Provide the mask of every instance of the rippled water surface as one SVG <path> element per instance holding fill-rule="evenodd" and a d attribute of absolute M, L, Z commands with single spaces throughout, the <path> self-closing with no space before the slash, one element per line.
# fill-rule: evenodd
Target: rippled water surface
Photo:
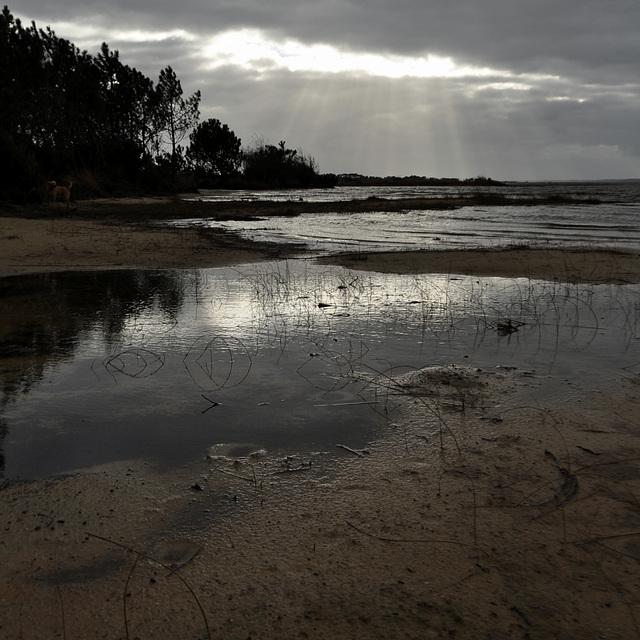
<path fill-rule="evenodd" d="M 369 274 L 297 260 L 234 268 L 191 271 L 131 271 L 45 274 L 1 279 L 0 372 L 3 392 L 0 413 L 1 472 L 8 479 L 44 477 L 124 460 L 142 460 L 161 469 L 204 459 L 211 447 L 224 443 L 233 456 L 261 448 L 284 455 L 340 454 L 339 444 L 354 448 L 365 447 L 401 406 L 384 391 L 393 388 L 392 375 L 431 365 L 464 365 L 496 371 L 505 366 L 516 367 L 535 384 L 562 393 L 564 378 L 597 385 L 604 375 L 632 375 L 640 360 L 637 331 L 638 286 L 588 286 L 486 278 Z M 518 331 L 502 331 L 507 321 Z"/>
<path fill-rule="evenodd" d="M 640 182 L 630 182 L 517 184 L 494 187 L 343 187 L 329 190 L 248 192 L 202 192 L 201 199 L 214 201 L 230 199 L 326 202 L 330 201 L 375 198 L 393 199 L 423 197 L 428 198 L 467 197 L 482 194 L 496 194 L 518 199 L 531 197 L 570 196 L 576 202 L 529 206 L 469 206 L 447 211 L 408 209 L 401 213 L 376 212 L 303 214 L 295 217 L 272 217 L 248 221 L 211 221 L 205 224 L 234 231 L 252 240 L 264 240 L 285 243 L 303 243 L 308 249 L 321 253 L 342 251 L 435 248 L 487 247 L 513 245 L 615 247 L 640 251 Z"/>

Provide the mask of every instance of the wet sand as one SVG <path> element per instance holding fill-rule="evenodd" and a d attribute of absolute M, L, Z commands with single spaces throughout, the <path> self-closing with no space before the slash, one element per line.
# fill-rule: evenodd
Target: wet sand
<path fill-rule="evenodd" d="M 184 198 L 157 198 L 81 201 L 68 210 L 43 206 L 23 210 L 0 209 L 0 272 L 2 276 L 41 271 L 104 268 L 185 268 L 212 267 L 301 255 L 304 250 L 267 243 L 251 243 L 223 231 L 195 227 L 183 229 L 160 227 L 159 222 L 173 219 L 232 218 L 241 219 L 248 216 L 291 215 L 310 210 L 335 210 L 336 205 L 345 210 L 354 210 L 407 207 L 407 201 L 359 201 L 355 203 L 280 203 L 242 202 L 201 203 Z M 437 250 L 402 252 L 359 253 L 323 258 L 321 262 L 346 266 L 353 269 L 393 272 L 425 272 L 491 276 L 537 278 L 565 282 L 620 283 L 640 281 L 640 256 L 636 253 L 579 248 L 571 249 L 531 249 L 523 247 L 485 250 Z M 442 201 L 419 201 L 422 206 L 435 208 L 450 206 Z"/>
<path fill-rule="evenodd" d="M 589 390 L 576 379 L 560 380 L 563 402 L 553 405 L 537 393 L 543 372 L 443 367 L 380 383 L 380 391 L 402 410 L 399 418 L 362 452 L 341 448 L 300 459 L 281 459 L 260 453 L 244 458 L 220 450 L 190 467 L 162 476 L 140 460 L 60 479 L 7 486 L 0 493 L 0 638 L 271 638 L 629 638 L 638 636 L 640 611 L 636 587 L 640 578 L 640 388 L 633 372 L 625 371 Z M 129 226 L 138 203 L 118 213 L 116 203 L 83 212 L 80 205 L 66 216 L 0 217 L 0 273 L 4 275 L 51 269 L 120 267 L 213 266 L 283 256 L 279 247 L 252 247 L 225 236 Z M 342 257 L 331 259 L 359 268 L 544 278 L 584 282 L 638 282 L 638 256 L 611 252 L 522 250 L 503 251 Z M 137 221 L 154 218 L 143 208 Z"/>
<path fill-rule="evenodd" d="M 158 226 L 155 222 L 179 215 L 179 207 L 172 207 L 164 198 L 158 206 L 143 201 L 136 205 L 125 203 L 120 209 L 110 201 L 82 204 L 68 212 L 59 209 L 52 213 L 47 207 L 29 211 L 29 216 L 17 217 L 7 210 L 0 220 L 0 276 L 17 275 L 27 273 L 75 269 L 136 268 L 183 268 L 214 267 L 276 258 L 283 254 L 282 248 L 266 245 L 253 245 L 221 231 L 197 228 L 179 229 Z M 153 211 L 155 218 L 151 221 L 147 218 Z"/>
<path fill-rule="evenodd" d="M 349 254 L 321 258 L 320 262 L 327 264 L 338 264 L 352 269 L 376 271 L 391 273 L 431 273 L 513 278 L 524 278 L 563 282 L 601 284 L 607 283 L 620 284 L 640 282 L 640 256 L 630 252 L 581 248 L 566 249 L 558 248 L 523 248 L 518 249 L 506 248 L 502 249 L 413 251 L 398 253 L 385 252 L 366 254 Z"/>

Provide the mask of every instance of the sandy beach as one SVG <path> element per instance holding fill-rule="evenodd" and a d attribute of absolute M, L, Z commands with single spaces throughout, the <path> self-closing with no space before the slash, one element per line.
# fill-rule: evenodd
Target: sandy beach
<path fill-rule="evenodd" d="M 60 479 L 7 485 L 0 492 L 0 638 L 183 638 L 268 639 L 433 638 L 626 639 L 640 636 L 640 437 L 638 380 L 630 371 L 602 381 L 595 390 L 569 378 L 561 381 L 563 401 L 553 403 L 538 393 L 541 374 L 532 371 L 443 366 L 384 381 L 384 392 L 402 407 L 402 416 L 364 449 L 319 452 L 310 459 L 277 459 L 258 451 L 241 458 L 219 449 L 191 466 L 160 476 L 140 459 Z M 0 210 L 0 277 L 68 269 L 209 267 L 294 257 L 298 251 L 268 244 L 252 245 L 216 230 L 159 228 L 156 220 L 211 216 L 211 207 L 184 199 L 153 199 L 79 202 L 68 210 L 42 208 Z M 612 251 L 510 248 L 485 251 L 431 251 L 333 256 L 321 260 L 359 270 L 493 276 L 614 285 L 640 282 L 640 256 Z M 296 213 L 296 203 L 243 205 L 221 204 L 213 215 L 240 216 Z"/>

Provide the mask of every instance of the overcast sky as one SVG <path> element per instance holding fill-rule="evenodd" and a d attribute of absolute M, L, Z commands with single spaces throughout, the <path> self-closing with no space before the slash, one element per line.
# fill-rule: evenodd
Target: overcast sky
<path fill-rule="evenodd" d="M 321 172 L 470 178 L 481 175 L 507 180 L 640 178 L 640 0 L 359 0 L 82 0 L 23 0 L 8 9 L 26 25 L 33 21 L 95 55 L 103 41 L 120 53 L 121 60 L 157 82 L 160 70 L 171 64 L 188 96 L 198 89 L 202 92 L 201 119 L 216 118 L 227 124 L 248 147 L 259 138 L 276 145 L 280 140 L 315 157 Z"/>

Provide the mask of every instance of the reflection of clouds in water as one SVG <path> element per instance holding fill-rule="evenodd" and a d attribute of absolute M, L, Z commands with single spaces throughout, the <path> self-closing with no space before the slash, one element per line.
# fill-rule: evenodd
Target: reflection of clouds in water
<path fill-rule="evenodd" d="M 352 270 L 299 260 L 164 275 L 172 295 L 146 286 L 140 288 L 144 304 L 137 304 L 129 289 L 123 299 L 114 298 L 107 313 L 64 293 L 74 282 L 56 279 L 58 299 L 67 303 L 55 318 L 76 329 L 65 351 L 51 350 L 49 342 L 31 341 L 29 345 L 42 345 L 42 351 L 28 356 L 40 359 L 43 381 L 15 387 L 2 415 L 11 438 L 5 438 L 6 473 L 11 476 L 72 469 L 92 463 L 132 456 L 184 461 L 218 441 L 251 442 L 269 448 L 327 441 L 353 431 L 357 406 L 362 433 L 369 433 L 371 380 L 377 376 L 441 363 L 493 368 L 500 365 L 565 375 L 581 369 L 580 377 L 600 375 L 638 363 L 637 312 L 638 286 L 577 285 L 528 280 L 421 274 L 388 274 Z M 108 277 L 92 281 L 93 300 L 101 300 L 114 282 Z"/>
<path fill-rule="evenodd" d="M 251 352 L 274 347 L 283 350 L 293 335 L 306 335 L 317 341 L 334 334 L 367 336 L 367 340 L 383 341 L 389 332 L 398 333 L 417 331 L 449 340 L 458 332 L 476 331 L 478 341 L 485 340 L 487 333 L 501 321 L 524 323 L 513 341 L 522 341 L 522 336 L 533 333 L 544 334 L 549 326 L 565 326 L 573 344 L 591 340 L 592 329 L 585 319 L 593 317 L 592 307 L 602 303 L 601 297 L 617 292 L 606 305 L 629 306 L 629 299 L 622 299 L 618 289 L 571 286 L 523 279 L 482 278 L 425 274 L 389 274 L 353 271 L 340 267 L 320 267 L 304 260 L 255 265 L 234 270 L 232 279 L 227 276 L 224 296 L 220 296 L 215 276 L 207 278 L 208 285 L 201 288 L 198 303 L 188 294 L 174 334 L 184 332 L 205 341 L 217 336 L 237 338 Z M 594 296 L 596 289 L 603 294 Z"/>

